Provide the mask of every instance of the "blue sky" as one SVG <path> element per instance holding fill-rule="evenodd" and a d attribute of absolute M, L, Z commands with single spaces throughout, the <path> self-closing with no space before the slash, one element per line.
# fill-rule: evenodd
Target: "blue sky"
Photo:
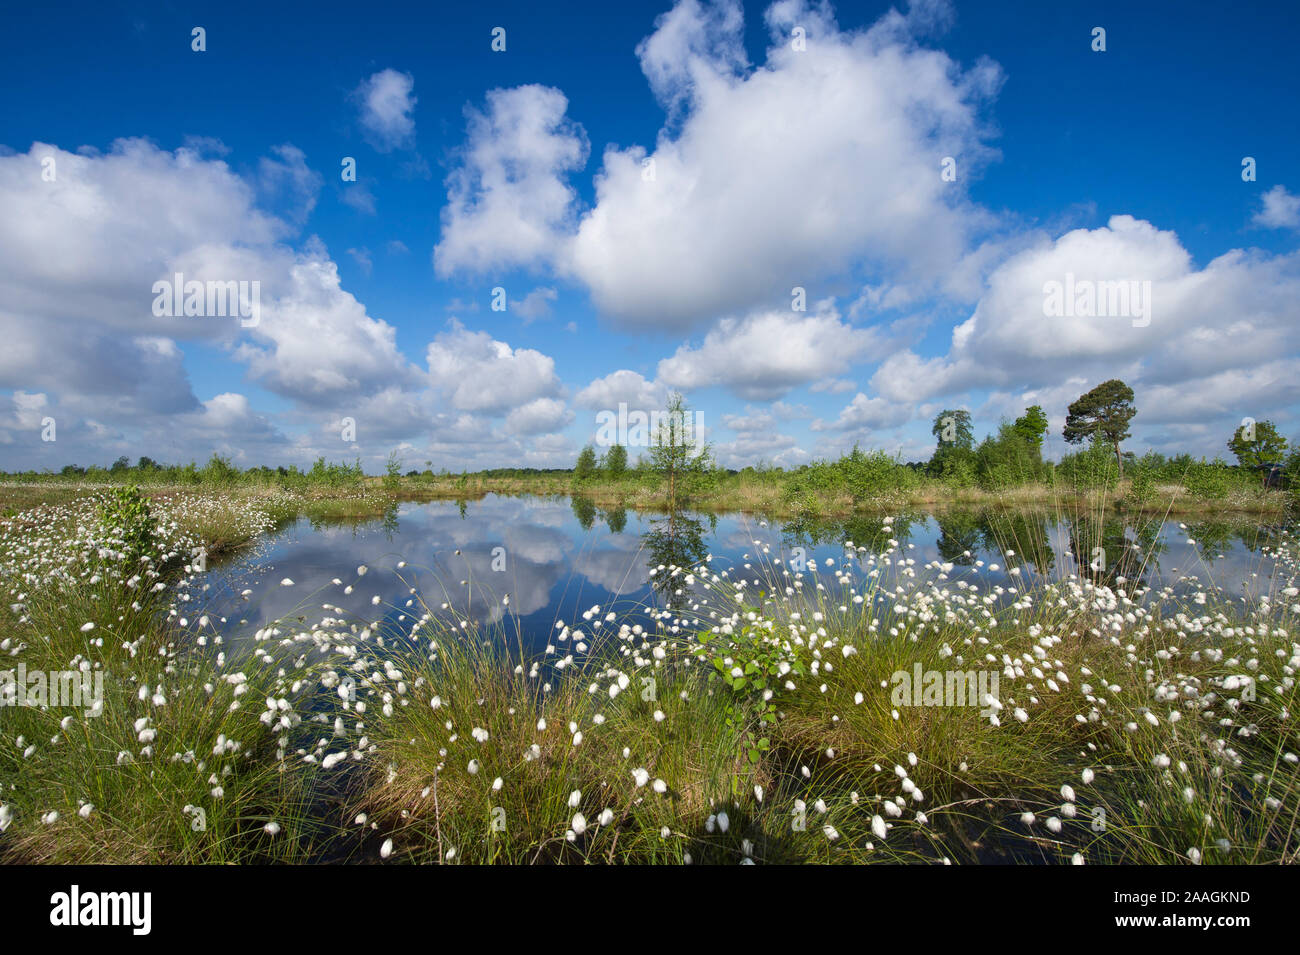
<path fill-rule="evenodd" d="M 1215 455 L 1242 418 L 1269 419 L 1299 438 L 1300 138 L 1295 121 L 1300 11 L 1283 2 L 1240 13 L 1208 4 L 801 3 L 392 5 L 104 3 L 6 10 L 0 41 L 0 334 L 0 459 L 7 468 L 108 462 L 122 454 L 183 461 L 221 451 L 244 465 L 361 457 L 372 471 L 396 448 L 409 467 L 568 466 L 606 408 L 657 408 L 676 389 L 699 411 L 722 464 L 801 463 L 863 444 L 915 459 L 929 456 L 931 418 L 944 407 L 968 407 L 980 435 L 1034 402 L 1048 410 L 1056 453 L 1066 404 L 1104 378 L 1124 377 L 1138 393 L 1132 447 Z M 154 315 L 153 283 L 179 272 L 200 282 L 260 281 L 260 320 Z M 1123 282 L 1149 292 L 1149 315 L 1045 315 L 1044 282 Z M 356 160 L 357 182 L 340 179 L 344 157 Z M 493 289 L 505 289 L 507 311 L 492 311 Z M 192 50 L 192 28 L 205 29 L 206 50 Z M 791 308 L 794 287 L 806 290 L 806 311 Z M 505 51 L 492 51 L 493 28 L 505 28 Z M 1242 181 L 1243 158 L 1255 159 L 1255 181 Z"/>

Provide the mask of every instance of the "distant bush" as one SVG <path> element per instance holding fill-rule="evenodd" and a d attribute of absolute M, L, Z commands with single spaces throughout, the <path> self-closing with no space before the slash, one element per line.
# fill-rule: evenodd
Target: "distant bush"
<path fill-rule="evenodd" d="M 1149 505 L 1155 498 L 1155 482 L 1152 475 L 1152 469 L 1146 467 L 1139 461 L 1127 471 L 1129 485 L 1123 502 L 1130 508 L 1138 509 Z"/>
<path fill-rule="evenodd" d="M 862 452 L 855 446 L 852 453 L 835 464 L 844 476 L 849 490 L 855 500 L 864 500 L 883 496 L 891 492 L 912 488 L 919 483 L 916 473 L 882 451 Z"/>
<path fill-rule="evenodd" d="M 1182 478 L 1183 485 L 1191 495 L 1204 499 L 1215 500 L 1225 499 L 1234 488 L 1243 486 L 1240 473 L 1219 458 L 1211 462 L 1198 462 L 1190 464 Z M 1245 482 L 1252 484 L 1256 482 Z"/>
<path fill-rule="evenodd" d="M 607 478 L 612 479 L 618 479 L 622 478 L 627 469 L 628 456 L 626 447 L 620 444 L 613 444 L 606 452 L 601 463 L 601 468 Z"/>
<path fill-rule="evenodd" d="M 360 485 L 365 478 L 359 458 L 353 465 L 327 463 L 323 456 L 316 460 L 310 472 L 300 477 L 296 467 L 289 469 L 287 483 L 321 484 L 333 487 L 342 487 Z"/>
<path fill-rule="evenodd" d="M 918 473 L 881 451 L 864 452 L 855 446 L 851 453 L 834 462 L 817 462 L 793 471 L 785 489 L 785 499 L 792 501 L 815 495 L 846 492 L 857 502 L 881 498 L 891 493 L 916 487 L 920 480 Z"/>
<path fill-rule="evenodd" d="M 1300 491 L 1300 447 L 1295 447 L 1284 461 L 1282 480 L 1283 487 L 1287 488 L 1294 492 Z"/>
<path fill-rule="evenodd" d="M 1057 482 L 1077 491 L 1112 490 L 1118 485 L 1118 464 L 1112 450 L 1104 445 L 1095 444 L 1083 450 L 1064 456 L 1056 469 Z"/>
<path fill-rule="evenodd" d="M 582 448 L 575 463 L 574 472 L 574 478 L 578 481 L 587 481 L 592 479 L 596 474 L 598 466 L 598 460 L 594 448 L 589 444 Z"/>
<path fill-rule="evenodd" d="M 208 462 L 198 474 L 200 482 L 206 485 L 218 487 L 227 487 L 237 482 L 241 475 L 239 469 L 233 466 L 229 459 L 214 453 Z"/>
<path fill-rule="evenodd" d="M 939 478 L 945 484 L 954 488 L 969 488 L 976 487 L 979 483 L 979 478 L 976 461 L 971 451 L 964 454 L 956 454 L 948 456 L 940 466 Z"/>

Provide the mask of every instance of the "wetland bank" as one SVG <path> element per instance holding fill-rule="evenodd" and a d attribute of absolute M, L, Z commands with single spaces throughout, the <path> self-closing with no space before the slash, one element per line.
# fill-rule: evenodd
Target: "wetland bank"
<path fill-rule="evenodd" d="M 499 495 L 441 500 L 405 477 L 338 490 L 255 487 L 58 487 L 42 505 L 33 486 L 5 485 L 10 512 L 0 527 L 5 603 L 0 649 L 8 667 L 103 674 L 101 713 L 29 706 L 0 708 L 0 851 L 8 861 L 263 862 L 925 862 L 1291 862 L 1296 851 L 1297 773 L 1295 710 L 1297 555 L 1287 519 L 1121 511 L 1083 495 L 1079 509 L 1027 508 L 1012 495 L 1001 507 L 920 509 L 896 500 L 835 517 L 805 506 L 786 516 L 621 507 L 607 495 Z M 978 705 L 896 705 L 896 674 L 966 672 L 987 689 Z"/>

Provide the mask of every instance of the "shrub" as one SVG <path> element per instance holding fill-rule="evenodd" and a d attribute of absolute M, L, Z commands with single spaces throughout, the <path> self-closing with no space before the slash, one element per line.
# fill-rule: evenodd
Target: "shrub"
<path fill-rule="evenodd" d="M 1220 500 L 1226 497 L 1231 489 L 1233 481 L 1229 467 L 1222 461 L 1217 459 L 1208 463 L 1203 461 L 1190 465 L 1183 477 L 1183 485 L 1192 496 L 1213 500 Z"/>
<path fill-rule="evenodd" d="M 966 452 L 962 454 L 955 454 L 948 457 L 943 461 L 938 475 L 943 482 L 951 487 L 958 488 L 970 488 L 975 486 L 979 483 L 975 462 L 970 452 Z"/>
<path fill-rule="evenodd" d="M 1139 509 L 1148 505 L 1155 498 L 1155 486 L 1151 471 L 1139 464 L 1130 470 L 1129 486 L 1125 498 L 1125 504 L 1134 509 Z"/>
<path fill-rule="evenodd" d="M 1118 466 L 1112 450 L 1104 445 L 1094 444 L 1085 450 L 1064 456 L 1057 470 L 1057 478 L 1067 486 L 1077 491 L 1098 490 L 1113 490 L 1118 482 Z"/>
<path fill-rule="evenodd" d="M 863 452 L 856 446 L 850 454 L 836 462 L 835 467 L 852 497 L 857 501 L 881 497 L 891 492 L 913 487 L 918 481 L 914 472 L 882 451 Z"/>
<path fill-rule="evenodd" d="M 240 471 L 226 458 L 214 453 L 205 466 L 199 473 L 199 477 L 202 483 L 215 486 L 226 487 L 234 484 L 240 478 Z"/>
<path fill-rule="evenodd" d="M 1038 446 L 1028 439 L 1011 424 L 1002 424 L 996 437 L 986 438 L 975 451 L 975 467 L 980 485 L 989 491 L 1032 483 L 1041 479 L 1044 470 Z"/>
<path fill-rule="evenodd" d="M 398 456 L 396 451 L 391 451 L 385 466 L 385 474 L 383 478 L 383 486 L 389 490 L 395 490 L 400 487 L 402 462 Z"/>
<path fill-rule="evenodd" d="M 101 525 L 111 539 L 121 541 L 124 554 L 130 564 L 138 563 L 141 557 L 154 557 L 157 550 L 156 524 L 147 499 L 135 485 L 113 488 L 100 508 Z"/>

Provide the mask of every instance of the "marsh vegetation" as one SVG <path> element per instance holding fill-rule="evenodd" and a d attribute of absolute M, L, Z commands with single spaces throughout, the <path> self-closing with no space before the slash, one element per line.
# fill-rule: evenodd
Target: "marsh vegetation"
<path fill-rule="evenodd" d="M 397 492 L 350 480 L 331 492 L 240 479 L 216 489 L 99 487 L 19 506 L 0 525 L 0 648 L 5 669 L 102 674 L 99 706 L 11 705 L 0 708 L 0 854 L 9 861 L 262 862 L 272 861 L 615 862 L 1278 862 L 1294 860 L 1299 801 L 1295 718 L 1297 551 L 1285 523 L 1177 522 L 1115 511 L 862 511 L 841 519 L 804 510 L 782 521 L 681 510 L 639 514 L 582 497 L 400 505 Z M 556 507 L 575 524 L 572 549 L 532 536 L 519 512 L 501 513 L 493 531 L 470 541 L 454 528 L 504 505 L 543 509 L 534 526 L 554 527 Z M 898 674 L 983 674 L 981 699 L 901 692 Z M 531 588 L 524 570 L 494 574 L 493 534 L 516 561 L 584 569 L 587 590 L 555 577 Z M 625 588 L 592 564 L 598 525 L 623 546 Z M 312 546 L 328 538 L 334 549 L 295 564 L 274 530 Z M 258 579 L 239 590 L 218 555 L 252 560 Z M 1215 573 L 1217 554 L 1236 555 L 1231 574 Z M 427 540 L 402 534 L 437 520 Z"/>

